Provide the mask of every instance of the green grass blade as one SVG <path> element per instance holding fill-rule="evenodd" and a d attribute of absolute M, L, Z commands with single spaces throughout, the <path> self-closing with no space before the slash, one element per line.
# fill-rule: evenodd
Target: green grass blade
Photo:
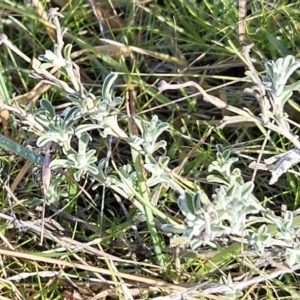
<path fill-rule="evenodd" d="M 37 154 L 31 150 L 26 148 L 23 146 L 11 140 L 0 134 L 0 147 L 10 151 L 17 155 L 22 157 L 30 161 L 39 165 L 43 165 L 44 159 L 45 158 L 41 155 Z"/>

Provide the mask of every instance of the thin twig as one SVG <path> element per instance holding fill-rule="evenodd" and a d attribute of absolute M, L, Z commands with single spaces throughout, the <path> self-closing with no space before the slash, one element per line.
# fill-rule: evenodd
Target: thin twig
<path fill-rule="evenodd" d="M 262 125 L 271 130 L 280 134 L 285 137 L 293 143 L 296 148 L 300 149 L 300 141 L 298 140 L 298 136 L 293 135 L 292 133 L 279 126 L 277 126 L 270 122 L 265 118 L 263 120 L 253 115 L 246 111 L 232 106 L 227 104 L 227 105 L 217 97 L 210 95 L 198 84 L 196 82 L 190 81 L 180 84 L 170 84 L 163 80 L 159 82 L 158 89 L 160 91 L 171 90 L 175 90 L 192 86 L 196 87 L 199 92 L 203 95 L 203 99 L 208 102 L 212 104 L 218 108 L 223 109 L 225 108 L 230 111 L 240 116 L 234 116 L 232 117 L 225 116 L 224 120 L 228 121 L 224 124 L 220 124 L 219 127 L 222 128 L 228 124 L 232 121 L 234 122 L 237 118 L 237 117 L 241 116 L 244 117 L 244 121 L 257 123 Z M 264 88 L 262 84 L 260 87 L 262 95 L 264 94 Z M 268 101 L 264 104 L 267 105 Z M 267 101 L 267 98 L 264 99 Z M 266 106 L 263 107 L 267 108 Z"/>
<path fill-rule="evenodd" d="M 224 284 L 203 283 L 197 284 L 193 287 L 186 289 L 186 291 L 177 293 L 169 296 L 152 298 L 152 300 L 179 300 L 184 299 L 184 297 L 190 294 L 198 295 L 198 297 L 211 294 L 220 294 L 228 292 L 239 291 L 245 290 L 247 288 L 256 284 L 276 278 L 285 274 L 292 273 L 300 269 L 300 265 L 299 264 L 289 268 L 279 268 L 272 271 L 268 271 L 269 273 L 249 280 L 236 283 Z M 201 289 L 201 292 L 196 290 Z M 197 293 L 194 292 L 197 291 Z"/>

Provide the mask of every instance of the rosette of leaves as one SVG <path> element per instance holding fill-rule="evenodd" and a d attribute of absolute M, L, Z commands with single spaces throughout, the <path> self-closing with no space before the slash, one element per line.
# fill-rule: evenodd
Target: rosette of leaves
<path fill-rule="evenodd" d="M 149 154 L 151 155 L 160 148 L 165 148 L 167 144 L 164 140 L 157 141 L 158 137 L 165 131 L 169 129 L 170 126 L 169 123 L 160 121 L 158 118 L 158 116 L 154 115 L 150 121 L 151 122 L 147 122 L 140 117 L 135 115 L 134 120 L 140 131 L 141 135 L 141 140 L 139 143 L 143 150 L 145 154 Z"/>
<path fill-rule="evenodd" d="M 101 97 L 96 97 L 93 95 L 89 94 L 89 96 L 93 101 L 92 107 L 81 106 L 80 99 L 76 101 L 76 94 L 74 98 L 69 94 L 69 99 L 73 99 L 80 108 L 83 113 L 83 118 L 88 120 L 92 120 L 96 122 L 102 130 L 101 134 L 104 138 L 108 135 L 110 135 L 124 139 L 128 138 L 127 134 L 119 127 L 118 122 L 118 118 L 119 112 L 117 108 L 124 100 L 120 97 L 112 97 L 112 87 L 119 74 L 111 72 L 113 73 L 108 74 L 104 80 L 103 84 Z"/>
<path fill-rule="evenodd" d="M 145 162 L 143 166 L 151 175 L 146 182 L 147 186 L 151 187 L 163 183 L 167 183 L 173 180 L 171 174 L 167 171 L 167 167 L 170 160 L 169 156 L 160 156 L 157 160 L 153 155 L 158 149 L 162 148 L 165 150 L 167 144 L 165 140 L 158 140 L 159 136 L 165 131 L 169 129 L 170 125 L 166 122 L 161 122 L 155 114 L 149 122 L 144 120 L 140 116 L 135 116 L 134 120 L 139 129 L 141 135 L 140 137 L 134 136 L 131 137 L 131 143 L 135 145 L 135 147 L 139 149 L 140 153 L 144 154 L 145 158 Z"/>
<path fill-rule="evenodd" d="M 226 224 L 229 224 L 230 234 L 241 235 L 245 228 L 246 219 L 248 215 L 256 214 L 259 212 L 255 206 L 251 204 L 251 201 L 249 201 L 250 196 L 253 190 L 254 186 L 253 182 L 247 182 L 242 185 L 222 186 L 216 190 L 212 197 L 214 206 L 218 214 L 219 219 Z"/>
<path fill-rule="evenodd" d="M 98 170 L 95 165 L 97 158 L 95 155 L 96 151 L 95 149 L 87 150 L 88 145 L 90 140 L 90 136 L 86 133 L 85 133 L 80 136 L 78 144 L 78 151 L 71 148 L 65 153 L 67 158 L 68 159 L 54 159 L 50 164 L 50 168 L 54 169 L 61 168 L 69 168 L 73 175 L 76 181 L 78 181 L 86 174 L 95 176 L 98 175 Z"/>
<path fill-rule="evenodd" d="M 219 184 L 221 189 L 223 186 L 223 192 L 216 190 L 221 195 L 225 194 L 228 196 L 235 197 L 235 193 L 238 199 L 248 197 L 247 202 L 248 209 L 250 209 L 249 213 L 256 213 L 265 211 L 265 208 L 261 205 L 259 201 L 252 193 L 254 187 L 253 183 L 249 182 L 245 184 L 243 178 L 242 178 L 240 169 L 236 168 L 233 168 L 233 164 L 238 161 L 238 157 L 230 157 L 231 153 L 229 149 L 225 149 L 220 145 L 216 145 L 217 152 L 216 156 L 216 160 L 212 162 L 208 168 L 209 173 L 213 173 L 207 176 L 207 180 L 212 183 Z M 225 208 L 227 204 L 219 200 L 214 202 L 219 206 L 223 204 Z M 239 200 L 232 200 L 235 201 L 241 201 Z M 216 196 L 212 196 L 215 198 Z"/>
<path fill-rule="evenodd" d="M 147 179 L 147 186 L 151 187 L 161 183 L 168 183 L 168 182 L 173 180 L 172 176 L 170 173 L 166 172 L 166 168 L 170 160 L 171 159 L 167 156 L 162 156 L 157 160 L 156 160 L 150 155 L 146 155 L 145 158 L 144 168 L 149 172 L 151 173 L 151 177 Z"/>
<path fill-rule="evenodd" d="M 36 144 L 40 147 L 45 145 L 50 142 L 56 143 L 63 147 L 67 152 L 70 148 L 70 142 L 71 138 L 74 133 L 74 126 L 76 119 L 74 115 L 75 111 L 75 108 L 69 110 L 69 111 L 64 118 L 56 114 L 54 109 L 50 101 L 46 99 L 40 99 L 40 107 L 37 111 L 34 116 L 37 123 L 43 127 L 43 132 L 39 133 L 39 137 Z"/>
<path fill-rule="evenodd" d="M 93 178 L 97 182 L 93 186 L 93 190 L 97 189 L 100 186 L 106 185 L 107 186 L 114 186 L 115 191 L 127 198 L 131 198 L 134 195 L 133 190 L 135 189 L 137 181 L 137 174 L 133 169 L 131 165 L 127 164 L 119 167 L 118 170 L 119 173 L 125 180 L 120 179 L 120 177 L 116 175 L 111 167 L 106 168 L 106 158 L 100 160 L 97 167 L 99 175 Z"/>
<path fill-rule="evenodd" d="M 180 224 L 176 225 L 166 224 L 162 225 L 162 230 L 176 234 L 182 234 L 183 237 L 186 237 L 185 242 L 188 241 L 192 249 L 195 249 L 202 245 L 210 245 L 212 248 L 217 246 L 212 242 L 218 237 L 230 233 L 230 228 L 223 225 L 213 204 L 208 200 L 206 195 L 201 191 L 199 191 L 194 194 L 186 192 L 178 198 L 178 205 L 182 214 L 185 216 L 184 223 L 186 224 Z"/>
<path fill-rule="evenodd" d="M 66 112 L 63 116 L 56 114 L 54 108 L 49 100 L 45 99 L 41 99 L 40 103 L 40 107 L 34 115 L 35 121 L 39 124 L 42 129 L 36 132 L 39 136 L 36 144 L 40 147 L 45 146 L 48 142 L 56 143 L 62 147 L 65 152 L 70 151 L 71 147 L 70 143 L 73 136 L 80 136 L 84 133 L 91 130 L 96 129 L 102 126 L 95 124 L 77 124 L 82 119 L 76 107 L 73 107 Z"/>
<path fill-rule="evenodd" d="M 173 233 L 177 235 L 180 234 L 187 238 L 190 243 L 194 237 L 200 236 L 204 229 L 205 225 L 204 217 L 203 216 L 200 194 L 198 193 L 194 194 L 186 193 L 178 198 L 178 205 L 182 213 L 185 217 L 185 224 L 166 224 L 162 225 L 161 229 L 167 232 Z"/>

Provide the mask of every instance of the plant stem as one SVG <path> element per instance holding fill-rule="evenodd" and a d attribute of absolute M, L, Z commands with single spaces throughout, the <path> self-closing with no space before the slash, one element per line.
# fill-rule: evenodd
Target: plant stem
<path fill-rule="evenodd" d="M 149 197 L 147 190 L 147 186 L 144 177 L 143 173 L 143 169 L 140 158 L 140 155 L 135 149 L 131 148 L 131 152 L 135 168 L 137 175 L 139 194 L 148 205 L 143 204 L 146 216 L 149 231 L 154 246 L 154 250 L 156 255 L 157 263 L 161 266 L 165 266 L 165 262 L 164 255 L 162 252 L 162 244 L 159 237 L 155 224 L 155 222 L 152 210 L 150 207 L 151 205 Z"/>

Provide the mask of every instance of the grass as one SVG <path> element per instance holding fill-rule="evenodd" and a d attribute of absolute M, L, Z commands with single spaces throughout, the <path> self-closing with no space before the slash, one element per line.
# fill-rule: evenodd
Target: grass
<path fill-rule="evenodd" d="M 242 94 L 249 81 L 245 74 L 247 64 L 241 50 L 238 28 L 238 7 L 230 0 L 218 1 L 102 1 L 96 4 L 95 12 L 90 1 L 33 1 L 27 6 L 16 1 L 1 0 L 0 9 L 3 16 L 0 23 L 1 30 L 20 53 L 2 43 L 0 50 L 0 95 L 6 109 L 0 109 L 1 134 L 21 145 L 26 145 L 40 135 L 14 111 L 20 107 L 24 112 L 38 114 L 42 98 L 50 100 L 56 112 L 62 112 L 71 102 L 62 86 L 53 86 L 46 81 L 30 76 L 34 61 L 47 50 L 53 51 L 57 31 L 46 15 L 49 8 L 58 6 L 63 16 L 60 20 L 61 27 L 68 29 L 64 37 L 64 43 L 72 45 L 71 60 L 80 67 L 80 79 L 85 89 L 96 96 L 100 96 L 108 82 L 103 80 L 113 71 L 119 76 L 113 87 L 114 95 L 126 100 L 117 106 L 120 112 L 118 126 L 131 137 L 136 133 L 136 124 L 128 121 L 128 114 L 137 115 L 150 122 L 154 114 L 170 127 L 158 138 L 166 142 L 165 150 L 160 147 L 153 157 L 158 161 L 166 154 L 170 159 L 166 167 L 172 179 L 166 186 L 159 182 L 149 187 L 145 182 L 156 173 L 148 170 L 145 157 L 134 143 L 124 138 L 114 139 L 111 147 L 108 139 L 101 137 L 99 127 L 89 131 L 91 137 L 86 152 L 94 149 L 99 162 L 112 150 L 109 167 L 104 166 L 101 174 L 84 173 L 78 182 L 74 179 L 75 170 L 71 167 L 51 171 L 51 185 L 56 179 L 58 183 L 52 191 L 43 175 L 43 161 L 32 163 L 22 148 L 14 149 L 1 148 L 0 217 L 1 299 L 99 299 L 103 297 L 126 299 L 152 298 L 182 293 L 182 297 L 208 299 L 292 299 L 299 299 L 297 271 L 300 265 L 286 266 L 270 246 L 263 257 L 247 248 L 245 244 L 233 239 L 226 245 L 221 241 L 217 248 L 202 246 L 195 251 L 170 246 L 170 238 L 161 228 L 161 224 L 183 224 L 184 217 L 177 206 L 178 196 L 184 191 L 195 193 L 199 190 L 211 197 L 218 185 L 207 180 L 209 166 L 216 158 L 216 145 L 220 144 L 240 159 L 234 166 L 239 168 L 245 181 L 253 181 L 255 185 L 253 195 L 264 205 L 280 216 L 282 204 L 292 211 L 299 207 L 299 185 L 298 166 L 281 176 L 276 185 L 269 185 L 270 173 L 249 169 L 249 163 L 260 155 L 264 158 L 292 149 L 292 141 L 275 130 L 270 130 L 262 124 L 249 124 L 243 121 L 221 128 L 220 121 L 231 113 L 205 102 L 195 86 L 161 92 L 157 84 L 161 80 L 171 83 L 197 82 L 207 92 L 238 108 L 245 107 L 257 116 L 261 113 L 258 103 Z M 250 54 L 259 73 L 265 74 L 264 62 L 289 55 L 298 56 L 299 34 L 298 18 L 300 5 L 286 1 L 253 0 L 247 4 L 247 16 L 245 20 L 246 44 L 254 44 Z M 295 91 L 287 109 L 288 115 L 297 123 L 299 118 L 299 94 Z M 46 217 L 44 230 L 41 224 L 43 203 L 49 195 L 59 198 L 59 203 L 45 203 Z M 72 87 L 71 78 L 60 70 L 53 70 L 54 76 Z M 66 159 L 66 155 L 59 146 L 51 156 L 51 160 Z M 103 36 L 99 30 L 99 13 L 104 17 L 103 25 L 107 28 Z M 196 293 L 186 289 L 200 282 L 206 284 Z M 133 177 L 127 176 L 133 170 L 137 172 L 138 184 L 132 184 Z M 289 82 L 296 82 L 300 75 L 295 71 Z M 299 228 L 299 216 L 293 219 L 294 228 Z M 299 134 L 297 124 L 291 125 L 293 134 Z M 78 150 L 78 139 L 73 137 L 74 149 Z M 130 114 L 125 102 L 131 103 Z M 84 119 L 77 126 L 88 124 Z M 277 231 L 270 224 L 269 232 Z M 38 151 L 34 141 L 32 151 Z M 244 294 L 229 294 L 235 290 Z M 142 135 L 140 127 L 136 135 Z M 96 119 L 89 124 L 97 125 Z"/>

